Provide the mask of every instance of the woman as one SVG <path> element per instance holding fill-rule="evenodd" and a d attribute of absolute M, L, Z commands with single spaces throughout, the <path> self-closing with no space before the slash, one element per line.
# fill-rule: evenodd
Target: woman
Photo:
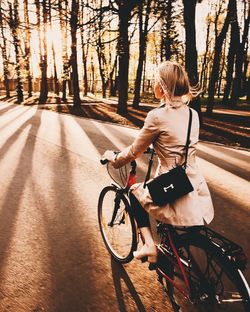
<path fill-rule="evenodd" d="M 184 152 L 188 127 L 189 113 L 188 103 L 193 97 L 197 96 L 197 91 L 191 88 L 189 82 L 187 75 L 182 66 L 174 62 L 166 61 L 159 65 L 154 90 L 156 98 L 161 100 L 162 105 L 158 108 L 154 109 L 148 113 L 144 125 L 135 141 L 128 147 L 118 154 L 116 154 L 112 151 L 106 151 L 103 157 L 109 160 L 116 169 L 130 162 L 141 155 L 151 143 L 152 143 L 158 157 L 159 164 L 156 172 L 156 176 L 168 171 L 179 164 L 184 163 Z M 196 150 L 199 134 L 199 120 L 197 112 L 192 109 L 192 121 L 187 165 L 186 172 L 195 190 L 169 204 L 162 206 L 156 206 L 152 201 L 147 188 L 143 188 L 143 183 L 137 183 L 131 187 L 131 202 L 137 223 L 144 241 L 143 247 L 138 251 L 134 252 L 134 258 L 141 259 L 147 257 L 149 262 L 156 262 L 157 258 L 157 250 L 150 229 L 149 214 L 159 221 L 177 226 L 186 226 L 203 225 L 204 221 L 210 223 L 214 215 L 212 200 L 206 183 L 203 177 L 199 171 L 196 164 Z"/>

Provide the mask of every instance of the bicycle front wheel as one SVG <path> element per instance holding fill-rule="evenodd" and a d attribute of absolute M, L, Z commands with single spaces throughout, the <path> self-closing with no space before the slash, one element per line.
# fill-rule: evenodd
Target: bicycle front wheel
<path fill-rule="evenodd" d="M 102 191 L 99 198 L 98 205 L 98 220 L 101 233 L 105 244 L 108 250 L 113 257 L 117 260 L 122 263 L 126 263 L 130 262 L 133 258 L 133 251 L 136 250 L 137 244 L 137 240 L 136 227 L 134 219 L 132 215 L 130 206 L 126 198 L 119 190 L 116 186 L 106 186 Z"/>

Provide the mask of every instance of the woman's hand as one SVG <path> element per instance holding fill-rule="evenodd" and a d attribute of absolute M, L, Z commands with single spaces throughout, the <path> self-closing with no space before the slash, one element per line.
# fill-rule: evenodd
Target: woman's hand
<path fill-rule="evenodd" d="M 113 162 L 115 160 L 116 154 L 114 151 L 108 150 L 102 155 L 102 159 L 106 159 L 111 162 Z"/>

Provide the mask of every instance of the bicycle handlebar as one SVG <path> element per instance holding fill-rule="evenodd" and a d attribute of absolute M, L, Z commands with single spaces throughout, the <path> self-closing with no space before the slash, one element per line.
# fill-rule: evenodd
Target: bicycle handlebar
<path fill-rule="evenodd" d="M 100 159 L 100 163 L 103 165 L 107 164 L 108 162 L 108 160 L 106 159 Z"/>
<path fill-rule="evenodd" d="M 155 155 L 155 152 L 153 148 L 149 147 L 144 151 L 144 154 L 150 154 L 154 153 Z M 100 159 L 100 163 L 103 165 L 107 164 L 109 161 L 108 159 Z M 115 153 L 117 153 L 116 151 Z"/>
<path fill-rule="evenodd" d="M 100 159 L 100 163 L 103 165 L 107 164 L 109 161 L 108 159 Z M 114 151 L 115 154 L 118 154 L 120 152 Z"/>
<path fill-rule="evenodd" d="M 154 153 L 155 155 L 155 151 L 154 148 L 148 147 L 144 152 L 144 154 L 150 154 Z"/>

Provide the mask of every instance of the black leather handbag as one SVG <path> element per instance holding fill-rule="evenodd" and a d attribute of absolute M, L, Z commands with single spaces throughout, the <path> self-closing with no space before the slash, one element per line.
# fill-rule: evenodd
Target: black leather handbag
<path fill-rule="evenodd" d="M 186 173 L 186 167 L 188 155 L 188 151 L 190 140 L 190 135 L 192 120 L 192 112 L 189 108 L 189 120 L 188 129 L 185 148 L 185 160 L 183 164 L 179 165 L 168 172 L 161 175 L 145 183 L 148 189 L 152 199 L 153 203 L 160 206 L 170 203 L 194 190 L 193 187 Z"/>

